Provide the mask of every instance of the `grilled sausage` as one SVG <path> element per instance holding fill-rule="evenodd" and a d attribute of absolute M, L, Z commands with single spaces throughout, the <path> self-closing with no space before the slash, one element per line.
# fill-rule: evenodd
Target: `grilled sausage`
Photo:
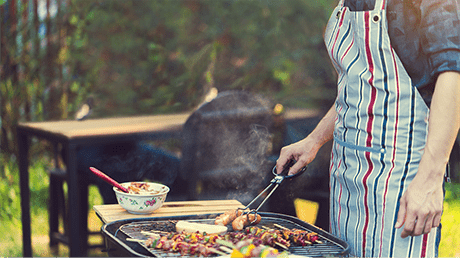
<path fill-rule="evenodd" d="M 231 223 L 239 216 L 243 213 L 243 210 L 230 210 L 216 217 L 214 224 L 216 225 L 220 225 L 225 226 Z"/>
<path fill-rule="evenodd" d="M 243 228 L 252 224 L 253 225 L 258 224 L 261 220 L 261 216 L 257 214 L 249 213 L 250 214 L 245 214 L 237 217 L 232 223 L 233 230 L 238 231 L 242 230 Z"/>

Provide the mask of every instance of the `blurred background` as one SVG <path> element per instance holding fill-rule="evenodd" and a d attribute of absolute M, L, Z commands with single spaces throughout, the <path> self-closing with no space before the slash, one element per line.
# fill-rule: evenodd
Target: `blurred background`
<path fill-rule="evenodd" d="M 0 0 L 1 29 L 0 104 L 1 146 L 0 167 L 0 223 L 7 233 L 0 236 L 0 253 L 10 256 L 21 256 L 21 221 L 15 128 L 18 122 L 68 120 L 74 120 L 78 109 L 87 102 L 92 108 L 91 118 L 179 113 L 192 111 L 198 107 L 209 93 L 233 90 L 242 90 L 262 96 L 275 104 L 281 104 L 285 109 L 303 108 L 324 111 L 330 107 L 335 97 L 335 74 L 324 46 L 322 36 L 329 15 L 336 4 L 335 0 L 204 1 L 120 0 L 111 1 L 67 0 Z M 51 256 L 45 245 L 47 231 L 42 226 L 47 223 L 48 178 L 45 170 L 52 165 L 52 146 L 39 140 L 33 140 L 30 151 L 31 166 L 31 190 L 33 243 L 39 243 L 40 247 L 33 246 L 37 256 Z M 441 256 L 458 256 L 460 252 L 458 242 L 460 229 L 450 231 L 448 226 L 443 228 L 447 239 L 441 242 Z M 460 209 L 458 184 L 451 184 L 448 189 L 446 206 L 458 213 Z M 181 143 L 176 141 L 156 143 L 164 148 L 180 154 Z M 102 203 L 97 188 L 90 190 L 90 203 Z M 98 230 L 97 217 L 94 222 Z"/>

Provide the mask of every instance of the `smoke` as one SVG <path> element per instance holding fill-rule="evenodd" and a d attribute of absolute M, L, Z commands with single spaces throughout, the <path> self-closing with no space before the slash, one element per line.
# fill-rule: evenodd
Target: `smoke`
<path fill-rule="evenodd" d="M 271 134 L 266 126 L 256 124 L 252 124 L 250 127 L 249 137 L 243 144 L 245 151 L 237 159 L 237 161 L 249 169 L 251 172 L 256 173 L 262 168 L 266 161 L 266 157 L 268 153 L 271 148 Z"/>
<path fill-rule="evenodd" d="M 271 176 L 271 170 L 268 165 L 267 157 L 272 147 L 272 136 L 270 132 L 273 120 L 268 103 L 264 99 L 246 92 L 233 92 L 222 92 L 210 102 L 206 103 L 194 112 L 184 126 L 184 144 L 181 169 L 181 177 L 186 178 L 193 176 L 200 182 L 199 193 L 203 198 L 230 198 L 239 200 L 244 203 L 256 196 L 261 188 L 266 188 L 266 178 Z"/>
<path fill-rule="evenodd" d="M 267 127 L 259 124 L 251 124 L 247 127 L 234 128 L 234 126 L 223 123 L 217 127 L 209 128 L 208 130 L 219 130 L 219 139 L 207 138 L 215 144 L 211 145 L 205 145 L 207 150 L 200 154 L 200 160 L 207 160 L 206 164 L 202 164 L 201 176 L 214 178 L 212 183 L 219 188 L 232 188 L 237 189 L 250 188 L 254 188 L 255 181 L 259 183 L 266 173 L 264 166 L 267 162 L 267 155 L 271 147 L 271 141 L 272 137 Z M 208 135 L 212 135 L 210 131 Z"/>

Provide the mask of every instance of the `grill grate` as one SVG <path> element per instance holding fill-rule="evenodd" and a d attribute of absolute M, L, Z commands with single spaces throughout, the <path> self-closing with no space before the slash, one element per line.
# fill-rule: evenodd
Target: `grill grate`
<path fill-rule="evenodd" d="M 334 237 L 328 233 L 317 228 L 296 218 L 279 214 L 272 214 L 271 216 L 267 213 L 260 213 L 262 216 L 262 221 L 256 226 L 264 226 L 272 228 L 275 228 L 274 223 L 290 229 L 296 228 L 310 232 L 317 232 L 322 243 L 303 247 L 297 246 L 291 246 L 288 251 L 292 254 L 313 257 L 322 257 L 326 256 L 330 257 L 337 256 L 344 256 L 348 251 L 348 246 L 342 241 Z M 166 219 L 165 220 L 149 221 L 136 221 L 127 223 L 120 226 L 119 230 L 131 238 L 140 239 L 148 239 L 141 231 L 150 231 L 155 230 L 169 232 L 174 231 L 174 227 L 175 221 Z M 153 248 L 149 248 L 142 243 L 138 243 L 142 246 L 155 257 L 181 257 L 180 253 L 169 252 L 161 250 L 157 250 Z M 188 221 L 212 224 L 215 220 L 211 218 L 203 219 L 197 219 L 189 218 Z M 229 225 L 229 232 L 231 228 Z"/>

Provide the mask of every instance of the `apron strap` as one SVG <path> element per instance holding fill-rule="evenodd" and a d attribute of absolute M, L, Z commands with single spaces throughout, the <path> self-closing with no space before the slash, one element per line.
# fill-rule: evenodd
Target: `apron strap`
<path fill-rule="evenodd" d="M 344 0 L 340 0 L 338 5 L 339 7 L 343 7 L 344 5 Z"/>
<path fill-rule="evenodd" d="M 376 0 L 374 7 L 374 10 L 385 10 L 386 8 L 387 0 Z M 343 7 L 344 5 L 344 1 L 346 0 L 340 0 L 338 6 Z"/>
<path fill-rule="evenodd" d="M 376 0 L 375 3 L 374 10 L 385 10 L 386 8 L 387 0 Z"/>

